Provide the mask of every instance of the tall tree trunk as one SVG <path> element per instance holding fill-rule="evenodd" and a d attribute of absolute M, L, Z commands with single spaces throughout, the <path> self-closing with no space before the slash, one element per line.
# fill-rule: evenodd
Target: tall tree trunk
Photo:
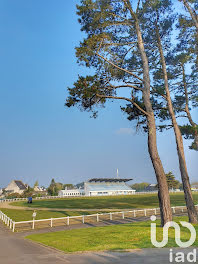
<path fill-rule="evenodd" d="M 159 201 L 161 212 L 161 222 L 162 226 L 167 222 L 172 220 L 172 215 L 168 185 L 166 177 L 158 151 L 157 147 L 156 132 L 156 128 L 155 119 L 150 98 L 150 82 L 149 69 L 148 60 L 144 48 L 144 46 L 140 29 L 138 22 L 136 22 L 136 27 L 138 38 L 138 44 L 142 59 L 143 63 L 143 76 L 144 84 L 143 99 L 146 110 L 149 114 L 147 117 L 148 135 L 148 146 L 149 152 L 151 159 L 155 172 L 158 184 L 159 192 L 158 197 L 159 195 Z"/>
<path fill-rule="evenodd" d="M 185 71 L 184 65 L 182 63 L 182 69 L 183 81 L 185 96 L 186 105 L 185 106 L 185 111 L 187 115 L 188 120 L 192 127 L 196 128 L 198 126 L 193 120 L 190 112 L 189 105 L 189 100 L 187 87 Z M 198 134 L 196 130 L 195 129 L 194 141 L 194 145 L 196 150 L 198 150 Z"/>
<path fill-rule="evenodd" d="M 164 78 L 164 82 L 166 94 L 166 97 L 168 108 L 171 118 L 174 130 L 176 140 L 177 150 L 181 175 L 185 197 L 186 204 L 188 212 L 188 215 L 190 223 L 197 223 L 198 221 L 197 217 L 197 213 L 193 200 L 190 183 L 187 169 L 184 151 L 182 135 L 176 119 L 173 107 L 169 89 L 168 79 L 165 59 L 161 42 L 161 39 L 157 22 L 156 23 L 156 32 L 158 44 L 158 47 L 160 55 L 162 67 Z"/>
<path fill-rule="evenodd" d="M 159 202 L 161 217 L 161 225 L 164 226 L 167 222 L 172 221 L 172 213 L 168 185 L 166 177 L 162 163 L 158 152 L 156 136 L 156 127 L 154 114 L 150 98 L 150 81 L 149 68 L 148 59 L 144 47 L 144 45 L 138 19 L 136 15 L 133 11 L 130 1 L 124 0 L 126 7 L 128 7 L 131 14 L 135 21 L 135 24 L 138 41 L 138 46 L 141 56 L 143 67 L 143 82 L 144 86 L 143 93 L 143 100 L 146 110 L 148 114 L 147 116 L 148 138 L 148 149 L 150 156 L 155 172 L 158 185 L 158 192 Z"/>
<path fill-rule="evenodd" d="M 172 221 L 172 212 L 170 203 L 170 199 L 168 186 L 166 177 L 162 163 L 158 153 L 156 137 L 156 128 L 154 115 L 151 109 L 150 100 L 148 100 L 148 95 L 145 93 L 143 94 L 144 98 L 144 103 L 147 110 L 150 114 L 151 115 L 147 117 L 148 135 L 148 148 L 150 156 L 155 172 L 158 184 L 158 194 L 159 202 L 161 217 L 161 225 L 164 226 L 164 224 L 170 221 Z M 150 108 L 150 113 L 149 111 Z"/>
<path fill-rule="evenodd" d="M 187 0 L 182 0 L 182 1 L 184 5 L 187 9 L 190 14 L 193 21 L 198 31 L 198 19 L 197 15 L 195 11 L 189 4 Z"/>
<path fill-rule="evenodd" d="M 196 28 L 197 33 L 196 34 L 196 43 L 198 43 L 198 20 L 198 16 L 196 12 L 189 4 L 187 0 L 182 0 L 182 1 L 184 5 L 187 9 L 191 16 L 193 22 Z M 189 109 L 189 105 L 187 101 L 185 111 L 186 111 L 190 124 L 194 127 L 198 126 L 197 125 L 197 124 L 193 122 Z M 195 132 L 194 145 L 196 150 L 198 150 L 198 134 L 196 130 Z M 198 44 L 196 46 L 196 66 L 198 69 Z M 183 87 L 187 89 L 185 89 L 185 94 L 187 93 L 186 99 L 187 98 L 188 101 L 188 98 L 187 87 Z M 183 77 L 185 77 L 184 66 L 183 68 Z"/>

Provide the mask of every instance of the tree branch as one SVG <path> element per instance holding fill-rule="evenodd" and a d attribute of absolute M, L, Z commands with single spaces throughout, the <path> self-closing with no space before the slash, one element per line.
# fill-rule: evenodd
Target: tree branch
<path fill-rule="evenodd" d="M 124 88 L 134 88 L 132 89 L 143 91 L 143 89 L 134 85 L 128 84 L 121 85 L 117 86 L 115 86 L 109 83 L 109 85 L 113 88 L 111 89 Z M 104 87 L 108 89 L 110 88 L 106 87 Z"/>
<path fill-rule="evenodd" d="M 145 115 L 149 116 L 149 113 L 148 113 L 144 110 L 136 103 L 132 100 L 128 98 L 124 97 L 108 96 L 104 95 L 96 94 L 97 97 L 102 98 L 112 99 L 121 100 L 125 100 L 131 103 L 139 110 Z"/>
<path fill-rule="evenodd" d="M 167 96 L 158 92 L 152 85 L 151 87 L 153 92 L 156 93 L 161 96 L 166 100 L 167 100 Z"/>
<path fill-rule="evenodd" d="M 138 12 L 141 0 L 138 0 L 136 11 L 136 14 Z"/>
<path fill-rule="evenodd" d="M 193 21 L 196 27 L 196 28 L 198 32 L 198 20 L 197 15 L 195 11 L 189 4 L 187 1 L 188 0 L 179 0 L 182 1 L 184 5 L 187 9 L 190 14 Z"/>
<path fill-rule="evenodd" d="M 137 42 L 135 41 L 133 42 L 119 43 L 105 43 L 102 45 L 107 46 L 111 46 L 109 45 L 115 46 L 113 45 L 117 46 L 128 45 L 133 44 L 137 44 Z"/>
<path fill-rule="evenodd" d="M 98 56 L 110 64 L 116 68 L 129 74 L 133 76 L 143 82 L 143 79 L 141 78 L 135 74 L 127 70 L 120 67 L 107 59 L 103 56 L 98 53 L 98 50 L 96 53 L 97 57 Z"/>

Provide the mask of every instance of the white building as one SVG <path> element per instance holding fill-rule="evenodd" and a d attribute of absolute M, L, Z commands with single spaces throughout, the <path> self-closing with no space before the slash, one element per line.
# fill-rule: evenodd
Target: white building
<path fill-rule="evenodd" d="M 130 195 L 136 193 L 134 192 L 137 192 L 125 183 L 129 181 L 132 179 L 121 179 L 115 178 L 117 179 L 111 178 L 93 178 L 84 183 L 84 189 L 71 189 L 69 190 L 67 189 L 59 191 L 58 195 L 61 197 L 82 196 L 88 196 L 117 195 Z"/>
<path fill-rule="evenodd" d="M 111 178 L 94 178 L 84 183 L 85 195 L 88 196 L 92 196 L 111 195 L 130 195 L 135 193 L 135 190 L 134 190 L 129 186 L 125 183 L 133 179 L 121 179 L 115 178 L 117 179 Z"/>
<path fill-rule="evenodd" d="M 22 181 L 18 180 L 14 180 L 12 181 L 11 181 L 5 189 L 6 192 L 9 193 L 15 193 L 22 194 L 26 189 L 27 191 L 27 185 L 25 185 Z"/>
<path fill-rule="evenodd" d="M 45 187 L 41 186 L 42 187 L 36 186 L 34 188 L 35 193 L 36 192 L 46 192 L 47 191 Z"/>
<path fill-rule="evenodd" d="M 66 189 L 65 190 L 61 190 L 58 192 L 58 196 L 63 197 L 77 196 L 81 196 L 85 194 L 83 189 L 69 189 L 71 190 Z"/>

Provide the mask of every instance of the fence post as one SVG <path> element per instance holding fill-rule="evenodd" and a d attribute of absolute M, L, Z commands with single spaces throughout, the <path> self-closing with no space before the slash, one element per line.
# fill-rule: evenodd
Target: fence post
<path fill-rule="evenodd" d="M 13 222 L 13 226 L 12 230 L 14 233 L 15 229 L 15 222 Z"/>
<path fill-rule="evenodd" d="M 69 225 L 69 215 L 67 218 L 67 225 Z"/>
<path fill-rule="evenodd" d="M 33 230 L 35 227 L 35 219 L 33 217 L 32 228 Z"/>
<path fill-rule="evenodd" d="M 99 222 L 99 214 L 97 214 L 97 222 Z"/>
<path fill-rule="evenodd" d="M 145 216 L 147 216 L 147 212 L 146 214 L 147 210 L 146 209 L 144 210 Z"/>
<path fill-rule="evenodd" d="M 157 209 L 155 207 L 154 212 L 155 210 L 155 215 L 157 215 Z"/>
<path fill-rule="evenodd" d="M 51 218 L 51 223 L 50 225 L 52 228 L 53 224 L 53 218 Z"/>
<path fill-rule="evenodd" d="M 123 211 L 122 213 L 122 219 L 124 219 L 125 218 L 124 213 Z"/>
<path fill-rule="evenodd" d="M 174 214 L 175 212 L 175 207 L 172 207 L 173 211 Z"/>
<path fill-rule="evenodd" d="M 134 217 L 136 217 L 136 211 L 134 209 Z"/>
<path fill-rule="evenodd" d="M 112 220 L 112 213 L 110 211 L 110 220 Z"/>
<path fill-rule="evenodd" d="M 13 222 L 11 218 L 10 223 L 10 230 L 12 227 L 12 222 Z"/>
<path fill-rule="evenodd" d="M 82 222 L 84 225 L 84 223 L 85 218 L 83 214 L 82 218 Z"/>

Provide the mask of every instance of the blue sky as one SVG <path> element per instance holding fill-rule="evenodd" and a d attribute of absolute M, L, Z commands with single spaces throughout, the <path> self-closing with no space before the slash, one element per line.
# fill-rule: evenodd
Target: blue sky
<path fill-rule="evenodd" d="M 146 181 L 155 183 L 155 175 L 147 151 L 147 139 L 145 134 L 141 133 L 135 134 L 134 124 L 128 121 L 125 116 L 121 113 L 118 102 L 109 103 L 106 108 L 101 110 L 97 119 L 91 119 L 89 113 L 81 112 L 77 108 L 66 109 L 64 105 L 68 87 L 74 82 L 79 74 L 86 74 L 87 70 L 77 66 L 74 49 L 83 37 L 75 12 L 75 5 L 78 1 L 56 0 L 0 0 L 0 95 L 0 187 L 4 187 L 13 179 L 20 179 L 32 185 L 37 179 L 41 185 L 47 186 L 53 177 L 57 181 L 68 183 L 77 183 L 92 177 L 116 177 L 116 168 L 119 168 L 120 177 L 131 177 L 137 182 Z M 172 170 L 178 179 L 180 178 L 176 153 L 176 148 L 172 130 L 158 135 L 158 142 L 160 154 L 166 171 Z M 185 141 L 186 155 L 190 177 L 192 181 L 197 179 L 197 152 L 188 150 L 189 141 Z"/>

